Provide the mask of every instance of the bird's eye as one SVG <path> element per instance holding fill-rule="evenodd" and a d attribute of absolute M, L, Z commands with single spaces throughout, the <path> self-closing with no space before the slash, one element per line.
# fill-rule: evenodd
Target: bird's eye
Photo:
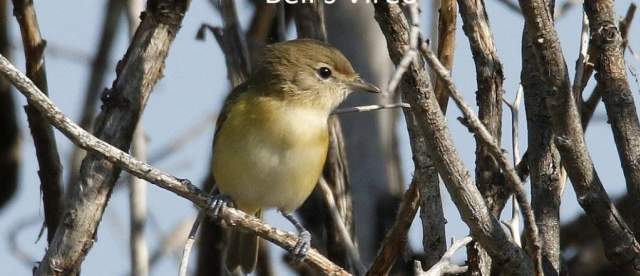
<path fill-rule="evenodd" d="M 332 72 L 330 68 L 326 67 L 322 67 L 318 69 L 318 75 L 323 79 L 327 79 L 331 77 L 332 76 Z"/>

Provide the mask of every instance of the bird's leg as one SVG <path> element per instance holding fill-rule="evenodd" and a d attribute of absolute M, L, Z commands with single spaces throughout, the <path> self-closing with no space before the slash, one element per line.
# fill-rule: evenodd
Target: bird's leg
<path fill-rule="evenodd" d="M 218 194 L 211 197 L 209 205 L 211 209 L 211 215 L 213 219 L 217 220 L 223 207 L 229 206 L 232 207 L 235 205 L 233 201 L 229 196 L 222 194 Z"/>
<path fill-rule="evenodd" d="M 295 246 L 292 251 L 293 256 L 295 261 L 300 262 L 305 258 L 307 253 L 311 246 L 311 236 L 310 232 L 306 230 L 302 224 L 290 213 L 285 212 L 280 210 L 283 216 L 288 220 L 294 225 L 298 232 L 298 240 Z"/>

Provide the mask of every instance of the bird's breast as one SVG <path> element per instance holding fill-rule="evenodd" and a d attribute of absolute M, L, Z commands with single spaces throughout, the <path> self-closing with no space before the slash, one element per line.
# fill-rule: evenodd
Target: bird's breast
<path fill-rule="evenodd" d="M 214 147 L 214 176 L 221 191 L 230 196 L 243 209 L 250 211 L 257 209 L 272 207 L 288 210 L 296 209 L 310 194 L 320 175 L 326 158 L 328 143 L 327 116 L 326 112 L 308 107 L 292 107 L 276 101 L 255 101 L 236 104 L 231 110 L 228 117 L 220 128 Z"/>

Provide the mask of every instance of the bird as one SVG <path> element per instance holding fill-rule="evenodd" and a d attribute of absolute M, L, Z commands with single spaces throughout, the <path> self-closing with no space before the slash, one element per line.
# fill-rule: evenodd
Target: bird
<path fill-rule="evenodd" d="M 324 42 L 311 39 L 297 39 L 266 45 L 255 69 L 244 82 L 232 90 L 226 100 L 218 120 L 214 136 L 212 170 L 219 194 L 211 205 L 219 207 L 228 203 L 242 211 L 260 218 L 263 210 L 275 208 L 297 228 L 299 240 L 293 250 L 294 258 L 302 260 L 310 247 L 311 235 L 291 213 L 301 205 L 312 192 L 321 175 L 327 155 L 329 143 L 329 129 L 328 120 L 331 113 L 352 91 L 382 93 L 378 87 L 365 81 L 357 74 L 349 60 L 336 48 Z M 244 233 L 237 230 L 232 232 L 228 243 L 225 262 L 228 270 L 249 273 L 254 270 L 257 261 L 258 237 L 251 233 Z"/>

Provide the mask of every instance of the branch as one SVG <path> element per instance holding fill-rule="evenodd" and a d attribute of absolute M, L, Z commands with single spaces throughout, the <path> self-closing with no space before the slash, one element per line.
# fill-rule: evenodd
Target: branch
<path fill-rule="evenodd" d="M 477 88 L 476 96 L 478 108 L 478 118 L 500 146 L 501 139 L 503 84 L 504 76 L 502 70 L 502 64 L 498 56 L 485 8 L 484 2 L 464 0 L 459 3 L 460 12 L 463 23 L 463 30 L 468 38 L 475 64 Z M 476 136 L 476 168 L 475 173 L 477 185 L 493 214 L 498 217 L 510 193 L 495 180 L 502 177 L 496 161 L 492 157 L 489 149 Z"/>
<path fill-rule="evenodd" d="M 455 0 L 441 0 L 440 3 L 438 23 L 438 37 L 437 52 L 439 60 L 441 60 L 444 66 L 450 71 L 452 70 L 454 57 L 456 28 L 457 5 Z M 434 89 L 439 104 L 444 113 L 446 112 L 448 103 L 449 96 L 443 83 L 440 78 L 436 78 Z"/>
<path fill-rule="evenodd" d="M 89 151 L 94 155 L 98 155 L 130 173 L 159 187 L 170 191 L 190 201 L 200 208 L 209 210 L 209 196 L 197 187 L 193 185 L 187 180 L 179 179 L 138 160 L 119 149 L 101 140 L 87 132 L 73 122 L 67 117 L 25 76 L 20 72 L 5 58 L 0 55 L 0 74 L 10 80 L 23 95 L 34 103 L 35 107 L 42 112 L 50 122 L 75 144 Z M 222 208 L 220 215 L 221 223 L 253 233 L 287 250 L 292 250 L 296 244 L 298 238 L 295 234 L 279 230 L 261 222 L 259 219 L 233 208 Z M 311 249 L 304 261 L 315 267 L 324 275 L 350 275 L 329 261 L 315 250 Z M 62 271 L 57 266 L 54 272 L 61 273 Z"/>
<path fill-rule="evenodd" d="M 415 272 L 416 276 L 438 276 L 448 274 L 459 274 L 467 272 L 467 266 L 460 266 L 453 263 L 452 258 L 457 250 L 464 247 L 472 241 L 472 237 L 466 237 L 460 240 L 453 241 L 451 246 L 445 253 L 440 260 L 427 271 L 426 272 L 422 270 L 422 266 L 419 261 L 415 261 Z"/>
<path fill-rule="evenodd" d="M 149 274 L 148 251 L 145 232 L 147 216 L 147 186 L 144 180 L 135 177 L 131 177 L 129 182 L 130 222 L 130 245 L 132 276 L 145 276 Z M 143 162 L 146 162 L 147 149 L 146 144 L 146 140 L 143 125 L 140 121 L 133 136 L 132 147 L 132 155 Z"/>
<path fill-rule="evenodd" d="M 364 112 L 380 110 L 384 109 L 403 108 L 410 108 L 410 105 L 406 103 L 394 103 L 390 104 L 370 105 L 350 107 L 339 108 L 335 110 L 330 114 L 335 115 L 336 115 L 348 113 L 359 112 Z"/>
<path fill-rule="evenodd" d="M 50 244 L 60 221 L 60 216 L 63 210 L 62 201 L 62 195 L 63 191 L 61 183 L 62 173 L 62 168 L 53 129 L 40 112 L 32 106 L 29 101 L 25 109 L 35 147 L 39 168 L 38 175 L 40 179 L 45 221 L 44 223 L 47 229 L 47 240 Z M 48 90 L 45 67 L 44 50 L 46 44 L 41 36 L 33 2 L 25 0 L 14 0 L 14 14 L 20 27 L 25 54 L 27 75 L 46 95 Z"/>
<path fill-rule="evenodd" d="M 417 181 L 415 176 L 408 189 L 403 196 L 402 200 L 393 225 L 382 242 L 382 244 L 371 266 L 366 274 L 367 276 L 382 275 L 388 274 L 396 259 L 399 253 L 407 244 L 407 233 L 419 206 L 419 193 L 417 187 Z"/>
<path fill-rule="evenodd" d="M 633 260 L 639 262 L 640 246 L 614 206 L 611 202 L 596 172 L 584 140 L 584 136 L 577 107 L 571 90 L 565 62 L 557 34 L 543 0 L 520 0 L 526 23 L 530 28 L 529 36 L 533 45 L 539 72 L 543 81 L 551 88 L 546 94 L 545 101 L 550 114 L 557 147 L 562 158 L 562 162 L 574 187 L 579 202 L 599 230 L 609 259 L 616 264 L 629 268 L 628 272 L 633 271 Z M 639 263 L 634 267 L 640 267 Z"/>
<path fill-rule="evenodd" d="M 616 27 L 614 5 L 613 1 L 605 0 L 601 1 L 585 1 L 585 11 L 589 19 L 590 29 L 593 30 L 591 34 L 591 42 L 596 51 L 594 62 L 597 74 L 595 76 L 604 102 L 618 152 L 625 178 L 629 195 L 636 200 L 636 207 L 640 210 L 640 157 L 640 124 L 633 97 L 627 78 L 624 56 L 624 39 Z M 640 239 L 640 218 L 634 218 L 629 222 L 637 240 Z M 636 271 L 640 272 L 640 267 L 636 267 Z"/>
<path fill-rule="evenodd" d="M 454 146 L 447 128 L 445 119 L 430 87 L 425 68 L 423 62 L 417 62 L 409 66 L 409 73 L 404 76 L 402 83 L 403 96 L 412 107 L 412 113 L 405 113 L 406 119 L 414 116 L 422 134 L 427 137 L 424 141 L 437 169 L 445 184 L 464 221 L 469 227 L 473 236 L 492 256 L 497 262 L 504 263 L 505 273 L 516 275 L 533 275 L 531 264 L 524 251 L 511 242 L 496 219 L 489 211 L 476 187 L 472 182 Z M 408 51 L 409 39 L 409 27 L 399 6 L 383 2 L 374 3 L 376 18 L 386 38 L 390 57 L 395 64 L 399 64 L 404 55 Z"/>
<path fill-rule="evenodd" d="M 331 189 L 324 178 L 320 178 L 318 185 L 330 212 L 330 216 L 337 230 L 339 238 L 341 239 L 345 246 L 350 259 L 354 262 L 355 270 L 359 275 L 364 268 L 364 266 L 361 261 L 358 249 L 352 239 L 349 231 L 345 225 L 345 220 L 339 212 L 335 200 L 334 201 L 335 196 Z"/>
<path fill-rule="evenodd" d="M 559 274 L 561 269 L 560 232 L 560 210 L 561 198 L 566 177 L 563 171 L 559 153 L 554 141 L 554 134 L 549 111 L 544 101 L 544 96 L 551 89 L 539 74 L 534 48 L 529 34 L 531 29 L 529 25 L 525 24 L 522 36 L 522 69 L 520 77 L 523 88 L 527 123 L 528 149 L 523 160 L 529 166 L 531 181 L 531 198 L 537 225 L 538 223 L 542 245 L 542 255 L 545 260 L 543 268 L 546 274 Z M 582 75 L 587 78 L 581 83 L 580 92 L 590 75 Z M 550 1 L 544 1 L 549 5 L 549 9 L 553 8 Z"/>
<path fill-rule="evenodd" d="M 509 107 L 511 113 L 512 121 L 511 130 L 512 128 L 512 160 L 515 167 L 521 160 L 519 146 L 519 112 L 523 94 L 523 88 L 521 84 L 512 103 L 509 102 L 505 99 L 503 99 L 505 104 Z M 514 195 L 512 198 L 512 218 L 505 224 L 510 230 L 514 243 L 521 247 L 520 228 L 520 207 Z"/>

